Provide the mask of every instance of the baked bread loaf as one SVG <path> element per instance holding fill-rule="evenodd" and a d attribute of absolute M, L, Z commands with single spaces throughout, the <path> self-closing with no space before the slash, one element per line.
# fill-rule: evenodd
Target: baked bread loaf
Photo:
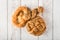
<path fill-rule="evenodd" d="M 44 8 L 41 6 L 39 6 L 39 7 L 32 10 L 31 14 L 31 16 L 32 14 L 31 19 L 37 17 L 35 16 L 39 15 L 39 13 L 43 13 L 44 12 Z"/>
<path fill-rule="evenodd" d="M 44 8 L 40 6 L 39 8 L 38 6 L 38 11 L 39 13 L 43 13 L 44 12 Z"/>
<path fill-rule="evenodd" d="M 38 9 L 36 7 L 34 10 L 33 8 L 31 15 L 31 19 L 36 17 L 38 13 Z"/>
<path fill-rule="evenodd" d="M 24 6 L 21 6 L 19 7 L 18 8 L 14 13 L 12 17 L 12 23 L 18 27 L 19 27 L 19 28 L 24 26 L 27 21 L 31 18 L 31 11 L 29 10 L 30 9 Z"/>
<path fill-rule="evenodd" d="M 31 20 L 27 22 L 26 27 L 28 32 L 31 34 L 36 35 L 34 36 L 39 36 L 44 33 L 44 32 L 46 28 L 46 26 L 44 20 L 39 16 L 35 17 L 37 18 L 31 19 Z"/>

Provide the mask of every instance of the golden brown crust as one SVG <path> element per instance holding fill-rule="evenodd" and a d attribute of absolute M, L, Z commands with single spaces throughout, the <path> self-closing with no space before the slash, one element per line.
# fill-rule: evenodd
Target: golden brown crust
<path fill-rule="evenodd" d="M 31 15 L 31 19 L 36 17 L 38 13 L 38 9 L 36 7 L 34 10 L 33 8 Z"/>
<path fill-rule="evenodd" d="M 45 22 L 44 21 L 41 17 L 37 16 L 37 17 L 27 22 L 26 26 L 27 30 L 29 33 L 34 35 L 37 36 L 41 35 L 43 32 L 44 34 L 44 32 L 46 28 Z"/>
<path fill-rule="evenodd" d="M 39 8 L 38 6 L 38 11 L 39 13 L 43 13 L 44 12 L 44 8 L 40 6 Z"/>
<path fill-rule="evenodd" d="M 33 9 L 31 15 L 32 13 L 32 15 L 31 19 L 37 17 L 35 16 L 39 15 L 39 13 L 43 13 L 44 12 L 44 8 L 42 6 L 38 6 L 40 7 Z"/>
<path fill-rule="evenodd" d="M 27 7 L 23 6 L 22 6 L 18 8 L 14 13 L 12 17 L 12 20 L 13 24 L 20 28 L 21 27 L 25 25 L 26 21 L 30 19 L 31 17 L 30 11 Z"/>

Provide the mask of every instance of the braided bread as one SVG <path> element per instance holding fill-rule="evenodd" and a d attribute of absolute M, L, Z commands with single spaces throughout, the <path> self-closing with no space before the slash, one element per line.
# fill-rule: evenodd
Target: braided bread
<path fill-rule="evenodd" d="M 23 6 L 22 6 L 18 8 L 15 12 L 12 17 L 12 20 L 13 24 L 17 26 L 17 27 L 21 27 L 25 25 L 26 21 L 30 19 L 31 17 L 30 11 L 27 7 Z"/>
<path fill-rule="evenodd" d="M 34 35 L 37 36 L 41 35 L 45 30 L 46 28 L 45 22 L 44 21 L 41 17 L 37 16 L 37 17 L 27 22 L 26 26 L 27 30 L 29 33 Z"/>

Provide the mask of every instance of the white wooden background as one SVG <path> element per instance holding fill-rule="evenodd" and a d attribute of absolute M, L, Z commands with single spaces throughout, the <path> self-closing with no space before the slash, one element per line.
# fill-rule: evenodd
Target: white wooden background
<path fill-rule="evenodd" d="M 17 6 L 23 6 L 21 5 L 26 6 L 32 9 L 39 6 L 40 4 L 41 6 L 41 0 L 0 0 L 0 40 L 60 40 L 59 36 L 60 38 L 60 30 L 59 32 L 60 28 L 60 24 L 59 26 L 60 22 L 59 24 L 60 20 L 60 15 L 59 14 L 60 10 L 59 12 L 60 7 L 59 9 L 60 6 L 57 4 L 59 4 L 59 0 L 58 1 L 54 0 L 43 0 L 42 3 L 45 9 L 44 15 L 43 13 L 42 16 L 46 23 L 47 27 L 46 32 L 42 35 L 38 37 L 33 36 L 29 34 L 28 33 L 25 27 L 21 29 L 16 28 L 11 24 L 11 20 L 12 12 L 13 14 L 14 10 L 17 10 L 15 9 L 19 7 Z M 57 6 L 58 6 L 58 7 L 57 8 Z"/>

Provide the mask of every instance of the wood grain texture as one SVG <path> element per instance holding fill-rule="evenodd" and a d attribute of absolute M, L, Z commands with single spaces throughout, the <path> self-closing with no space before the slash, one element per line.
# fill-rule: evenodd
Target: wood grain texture
<path fill-rule="evenodd" d="M 53 33 L 54 37 L 53 35 L 54 39 L 55 40 L 60 40 L 60 7 L 59 3 L 60 5 L 60 0 L 56 1 L 58 0 L 54 0 L 53 11 L 54 9 L 53 13 L 54 13 L 53 17 L 54 15 L 53 21 L 54 19 L 54 28 Z"/>
<path fill-rule="evenodd" d="M 22 6 L 26 6 L 30 8 L 31 8 L 31 10 L 34 8 L 38 7 L 38 0 L 31 0 L 33 1 L 29 0 L 21 0 L 21 4 Z M 25 26 L 23 29 L 22 27 L 21 34 L 22 40 L 38 40 L 38 37 L 31 36 L 27 31 Z"/>
<path fill-rule="evenodd" d="M 7 3 L 7 0 L 0 0 L 0 40 L 7 40 L 7 5 L 6 7 Z"/>
<path fill-rule="evenodd" d="M 0 8 L 1 8 L 0 10 L 2 11 L 0 12 L 0 18 L 2 19 L 0 20 L 1 23 L 0 24 L 2 24 L 0 26 L 1 31 L 0 31 L 0 40 L 52 40 L 52 28 L 53 26 L 52 26 L 53 24 L 52 24 L 53 20 L 52 20 L 53 18 L 52 17 L 53 17 L 53 13 L 52 13 L 52 0 L 43 0 L 43 1 L 42 0 L 6 0 L 6 1 L 0 1 L 1 4 L 2 4 Z M 31 35 L 27 32 L 26 27 L 23 28 L 21 29 L 15 27 L 14 25 L 13 26 L 11 20 L 12 15 L 14 12 L 19 6 L 26 6 L 32 9 L 36 8 L 37 7 L 41 5 L 43 5 L 44 8 L 45 8 L 45 12 L 41 16 L 42 16 L 42 18 L 45 20 L 47 27 L 46 32 L 44 34 L 38 37 L 33 36 Z M 41 2 L 43 3 L 41 4 Z M 4 2 L 4 3 L 1 2 Z M 4 4 L 5 3 L 5 4 Z M 2 7 L 2 8 L 1 7 Z M 2 9 L 2 10 L 1 9 Z"/>
<path fill-rule="evenodd" d="M 8 0 L 8 40 L 20 40 L 20 29 L 16 28 L 13 24 L 12 26 L 12 20 L 11 22 L 12 15 L 16 9 L 17 8 L 20 6 L 20 0 Z"/>
<path fill-rule="evenodd" d="M 45 11 L 42 16 L 46 23 L 46 31 L 43 35 L 39 37 L 39 40 L 52 40 L 52 31 L 53 23 L 52 25 L 53 22 L 52 17 L 53 19 L 52 7 L 52 0 L 43 0 L 42 3 L 44 5 L 42 5 L 45 9 Z M 39 7 L 40 5 L 40 0 L 39 1 Z"/>

